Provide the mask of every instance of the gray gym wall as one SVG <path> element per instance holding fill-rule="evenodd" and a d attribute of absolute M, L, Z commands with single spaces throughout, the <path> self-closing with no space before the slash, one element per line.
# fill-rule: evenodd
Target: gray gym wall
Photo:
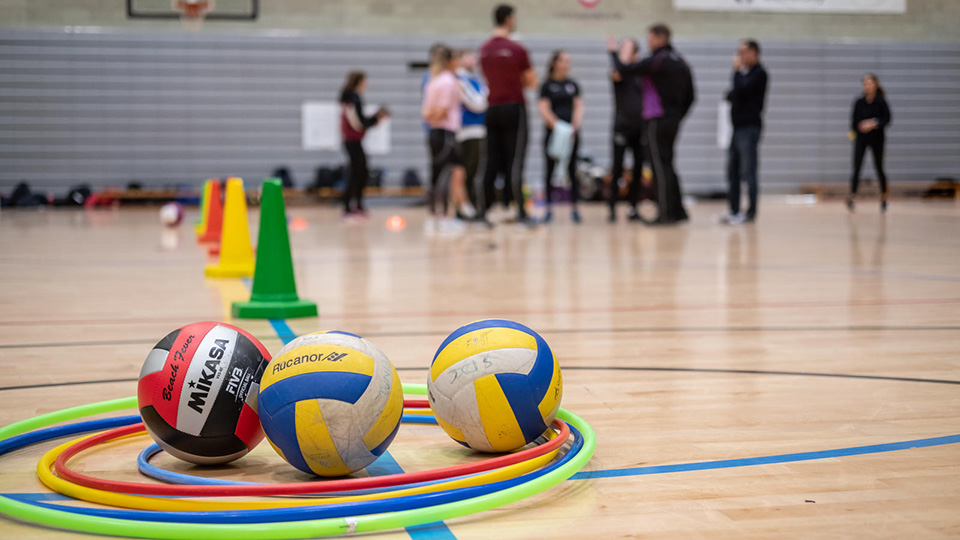
<path fill-rule="evenodd" d="M 367 102 L 388 105 L 394 113 L 391 155 L 372 158 L 372 165 L 386 168 L 389 184 L 398 182 L 404 170 L 413 166 L 425 177 L 427 160 L 419 118 L 420 71 L 410 71 L 410 62 L 424 62 L 427 46 L 446 35 L 453 46 L 477 46 L 487 25 L 489 5 L 472 2 L 340 2 L 308 3 L 292 0 L 263 2 L 261 19 L 254 23 L 208 23 L 202 33 L 181 33 L 178 22 L 126 20 L 121 2 L 0 1 L 0 11 L 7 7 L 0 29 L 0 190 L 25 179 L 38 188 L 59 191 L 84 181 L 100 187 L 138 181 L 148 185 L 197 184 L 205 177 L 232 175 L 258 180 L 278 166 L 289 166 L 299 186 L 311 182 L 315 166 L 342 162 L 340 153 L 305 151 L 300 148 L 300 104 L 305 100 L 333 100 L 347 70 L 361 68 L 371 75 Z M 887 90 L 895 119 L 888 138 L 888 169 L 892 181 L 923 180 L 960 173 L 960 52 L 956 32 L 960 3 L 908 0 L 909 12 L 901 16 L 740 15 L 673 13 L 668 1 L 604 1 L 586 19 L 577 20 L 583 10 L 574 2 L 518 2 L 525 42 L 541 75 L 550 50 L 563 47 L 573 55 L 573 77 L 581 82 L 587 107 L 583 148 L 605 166 L 609 165 L 611 100 L 602 35 L 607 31 L 638 35 L 649 20 L 664 19 L 675 27 L 677 46 L 694 68 L 699 101 L 682 129 L 677 166 L 687 190 L 704 191 L 723 188 L 724 152 L 716 147 L 717 104 L 730 81 L 730 60 L 738 37 L 749 34 L 760 38 L 771 79 L 760 176 L 766 191 L 793 191 L 804 182 L 846 180 L 850 169 L 849 108 L 859 91 L 859 76 L 865 71 L 876 71 Z M 529 115 L 534 124 L 525 177 L 532 184 L 540 183 L 542 130 L 531 94 Z M 421 17 L 426 11 L 437 11 L 438 18 Z M 576 30 L 577 39 L 557 38 Z"/>

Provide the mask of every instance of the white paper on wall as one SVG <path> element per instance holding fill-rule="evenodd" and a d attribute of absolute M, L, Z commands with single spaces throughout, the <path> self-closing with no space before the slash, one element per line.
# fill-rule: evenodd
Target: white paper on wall
<path fill-rule="evenodd" d="M 302 139 L 302 149 L 307 150 L 324 150 L 339 151 L 341 147 L 340 122 L 340 104 L 334 102 L 306 101 L 302 103 L 301 117 Z M 365 151 L 370 155 L 385 155 L 390 153 L 391 144 L 390 131 L 390 120 L 386 119 L 367 131 L 363 144 Z M 364 112 L 368 115 L 374 115 L 379 107 L 371 105 L 367 105 Z"/>

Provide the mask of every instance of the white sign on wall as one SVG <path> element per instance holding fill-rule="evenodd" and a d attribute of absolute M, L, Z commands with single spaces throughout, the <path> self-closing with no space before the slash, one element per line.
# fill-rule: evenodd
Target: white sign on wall
<path fill-rule="evenodd" d="M 304 150 L 326 150 L 339 151 L 341 147 L 340 120 L 340 104 L 333 102 L 305 101 L 302 105 L 301 118 L 302 126 L 302 146 Z M 364 150 L 370 155 L 385 155 L 390 153 L 391 142 L 390 135 L 390 119 L 385 119 L 367 131 L 363 143 Z M 377 106 L 368 105 L 365 109 L 365 114 L 372 115 L 378 110 Z"/>
<path fill-rule="evenodd" d="M 906 0 L 673 0 L 674 7 L 679 10 L 734 11 L 802 12 L 811 13 L 906 13 Z"/>

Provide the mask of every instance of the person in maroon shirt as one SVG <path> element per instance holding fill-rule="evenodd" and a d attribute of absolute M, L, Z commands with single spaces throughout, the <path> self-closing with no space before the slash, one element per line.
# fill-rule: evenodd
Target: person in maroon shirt
<path fill-rule="evenodd" d="M 485 119 L 487 134 L 487 164 L 484 177 L 485 208 L 478 208 L 482 216 L 492 205 L 495 194 L 494 186 L 498 174 L 503 173 L 505 182 L 504 205 L 514 201 L 519 205 L 518 220 L 530 224 L 525 211 L 522 184 L 522 178 L 528 135 L 528 124 L 523 89 L 536 87 L 537 81 L 526 49 L 509 38 L 516 26 L 515 9 L 508 5 L 498 5 L 493 14 L 495 28 L 490 39 L 480 47 L 481 68 L 489 86 L 488 108 Z"/>
<path fill-rule="evenodd" d="M 363 191 L 369 181 L 369 173 L 366 155 L 362 146 L 362 142 L 367 130 L 389 116 L 389 111 L 382 106 L 374 116 L 368 116 L 364 114 L 361 96 L 367 86 L 366 74 L 361 71 L 352 71 L 348 74 L 339 98 L 341 109 L 340 119 L 341 137 L 350 162 L 350 173 L 348 183 L 343 195 L 344 211 L 344 218 L 358 217 L 363 218 L 367 217 L 362 201 Z"/>

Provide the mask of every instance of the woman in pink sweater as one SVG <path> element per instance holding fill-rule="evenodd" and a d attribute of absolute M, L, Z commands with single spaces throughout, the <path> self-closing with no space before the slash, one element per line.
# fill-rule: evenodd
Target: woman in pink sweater
<path fill-rule="evenodd" d="M 441 45 L 436 48 L 431 63 L 431 77 L 425 88 L 422 110 L 423 119 L 430 126 L 429 137 L 432 164 L 431 187 L 429 200 L 431 217 L 442 216 L 443 218 L 439 223 L 441 230 L 459 230 L 464 227 L 463 223 L 454 218 L 449 218 L 451 203 L 454 209 L 466 207 L 465 174 L 461 152 L 455 135 L 461 127 L 462 118 L 460 88 L 456 75 L 453 54 L 449 47 Z M 449 177 L 449 184 L 440 181 Z"/>

